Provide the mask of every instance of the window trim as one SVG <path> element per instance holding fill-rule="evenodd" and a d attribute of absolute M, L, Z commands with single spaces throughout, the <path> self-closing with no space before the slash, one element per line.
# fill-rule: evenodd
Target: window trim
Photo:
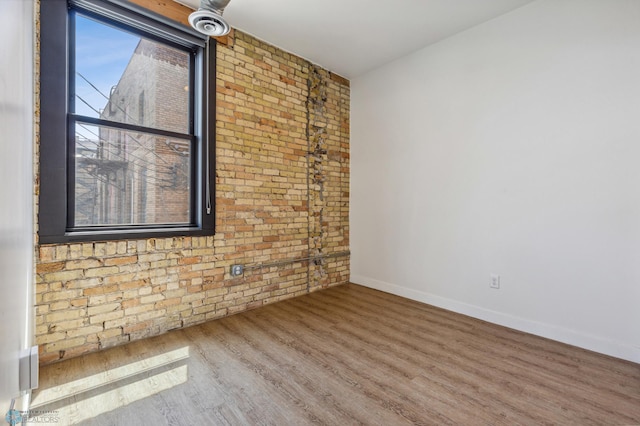
<path fill-rule="evenodd" d="M 38 226 L 40 244 L 149 238 L 163 237 L 214 235 L 215 208 L 207 209 L 209 194 L 212 207 L 215 200 L 215 170 L 209 170 L 209 165 L 215 165 L 215 96 L 216 42 L 180 24 L 133 4 L 119 0 L 48 0 L 41 4 L 40 94 L 40 176 Z M 203 50 L 191 60 L 195 67 L 192 83 L 202 82 L 194 86 L 190 128 L 194 133 L 191 172 L 191 224 L 161 224 L 77 227 L 71 228 L 73 212 L 69 192 L 75 184 L 71 179 L 74 173 L 71 166 L 71 125 L 76 122 L 69 108 L 72 79 L 69 75 L 72 40 L 69 36 L 72 15 L 76 10 L 85 16 L 96 17 L 127 28 L 132 27 L 146 37 L 167 43 Z M 152 133 L 185 138 L 184 134 L 152 128 Z M 82 116 L 81 122 L 93 122 L 100 125 L 109 125 L 110 121 Z M 117 123 L 119 129 L 140 130 L 141 126 Z M 214 75 L 214 81 L 206 77 Z"/>

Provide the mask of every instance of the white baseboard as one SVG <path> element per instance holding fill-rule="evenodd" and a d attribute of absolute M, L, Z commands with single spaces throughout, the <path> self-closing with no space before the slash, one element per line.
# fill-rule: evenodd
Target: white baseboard
<path fill-rule="evenodd" d="M 568 329 L 544 323 L 537 322 L 443 297 L 358 275 L 351 274 L 350 282 L 417 301 L 482 320 L 582 348 L 603 354 L 630 361 L 640 364 L 640 348 L 623 343 L 596 336 L 581 333 Z"/>

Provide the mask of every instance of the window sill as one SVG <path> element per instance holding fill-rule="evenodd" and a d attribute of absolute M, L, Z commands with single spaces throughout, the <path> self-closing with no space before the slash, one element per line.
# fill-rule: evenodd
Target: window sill
<path fill-rule="evenodd" d="M 39 244 L 61 244 L 79 242 L 92 242 L 132 240 L 155 238 L 187 237 L 196 236 L 213 236 L 215 231 L 208 229 L 203 229 L 199 227 L 178 227 L 174 228 L 157 228 L 125 229 L 127 230 L 120 229 L 81 231 L 66 232 L 64 235 L 39 235 Z"/>

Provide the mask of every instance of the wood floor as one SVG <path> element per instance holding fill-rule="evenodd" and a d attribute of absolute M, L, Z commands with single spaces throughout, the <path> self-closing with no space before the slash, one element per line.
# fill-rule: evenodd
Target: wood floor
<path fill-rule="evenodd" d="M 604 356 L 515 331 L 374 290 L 351 284 L 337 287 L 234 316 L 41 368 L 41 389 L 34 394 L 33 410 L 56 416 L 58 424 L 135 425 L 398 425 L 407 424 L 436 425 L 456 424 L 461 425 L 625 425 L 640 424 L 640 365 Z"/>

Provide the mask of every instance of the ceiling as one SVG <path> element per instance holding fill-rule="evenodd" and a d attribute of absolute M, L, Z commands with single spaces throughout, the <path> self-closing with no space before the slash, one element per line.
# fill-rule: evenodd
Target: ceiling
<path fill-rule="evenodd" d="M 253 35 L 278 47 L 307 59 L 347 78 L 353 78 L 435 42 L 494 18 L 533 1 L 529 0 L 300 0 L 231 0 L 224 12 L 224 17 L 232 27 Z M 201 0 L 174 0 L 196 9 Z"/>

